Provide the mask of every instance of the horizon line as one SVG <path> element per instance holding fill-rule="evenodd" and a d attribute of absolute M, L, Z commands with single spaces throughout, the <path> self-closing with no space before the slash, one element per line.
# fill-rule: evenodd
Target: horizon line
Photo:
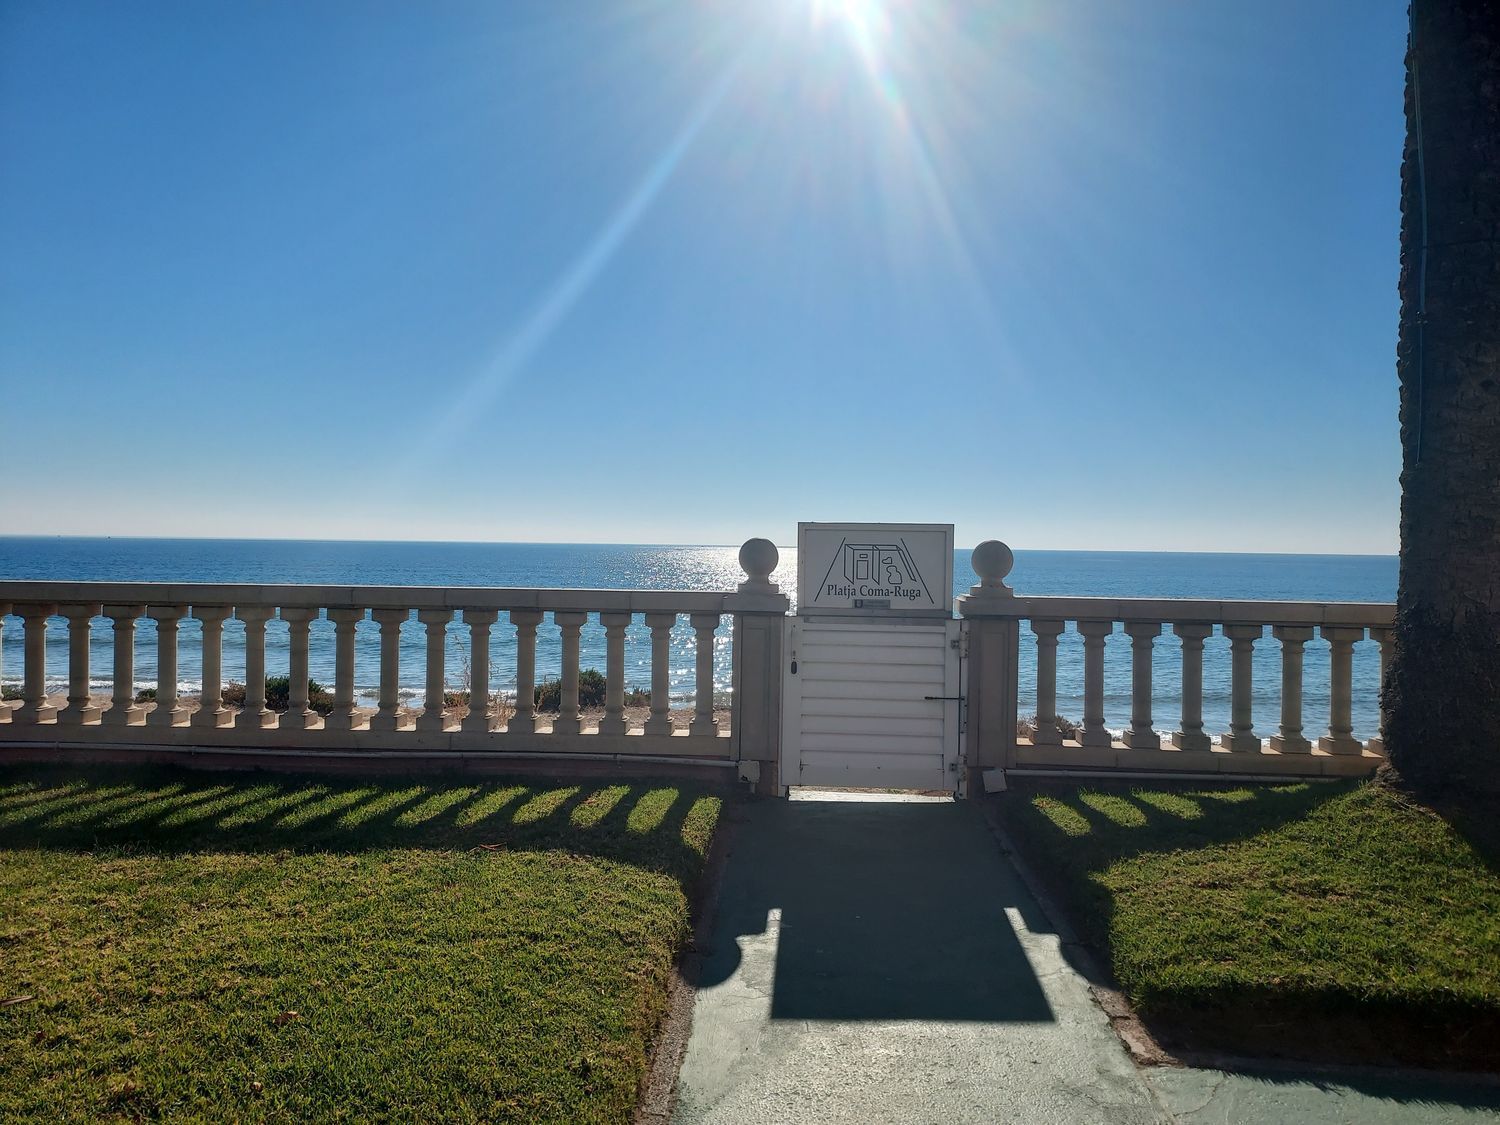
<path fill-rule="evenodd" d="M 327 544 L 401 544 L 443 546 L 453 545 L 676 548 L 703 548 L 736 549 L 743 544 L 723 543 L 535 540 L 445 539 L 313 538 L 266 536 L 95 535 L 72 533 L 24 533 L 0 532 L 0 541 L 16 539 L 110 540 L 184 542 L 310 543 Z M 1128 554 L 1153 555 L 1193 555 L 1263 557 L 1399 558 L 1399 552 L 1312 552 L 1221 550 L 1174 550 L 1155 548 L 1116 549 L 1082 548 L 1020 547 L 1007 542 L 1012 551 L 1025 552 L 1109 555 Z M 776 544 L 778 550 L 796 551 L 796 544 Z M 955 550 L 972 550 L 974 546 L 960 547 Z"/>

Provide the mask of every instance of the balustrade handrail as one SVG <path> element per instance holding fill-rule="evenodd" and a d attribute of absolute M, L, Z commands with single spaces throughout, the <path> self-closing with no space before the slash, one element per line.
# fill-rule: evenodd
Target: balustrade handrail
<path fill-rule="evenodd" d="M 162 605 L 243 606 L 302 608 L 357 607 L 371 609 L 529 609 L 566 611 L 728 613 L 746 596 L 722 591 L 514 588 L 447 586 L 347 585 L 284 584 L 277 585 L 201 583 L 13 580 L 0 582 L 0 603 L 27 604 L 113 603 Z"/>
<path fill-rule="evenodd" d="M 985 616 L 1010 619 L 1168 622 L 1266 625 L 1344 625 L 1371 628 L 1392 628 L 1395 620 L 1395 604 L 1325 601 L 1234 600 L 1159 598 L 1120 598 L 1077 596 L 1017 596 L 1005 599 L 961 600 L 965 617 Z"/>

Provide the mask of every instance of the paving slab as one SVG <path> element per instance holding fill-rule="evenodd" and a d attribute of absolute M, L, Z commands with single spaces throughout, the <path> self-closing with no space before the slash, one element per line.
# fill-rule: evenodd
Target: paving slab
<path fill-rule="evenodd" d="M 1126 1054 L 1061 941 L 973 806 L 958 801 L 759 800 L 738 806 L 709 944 L 703 951 L 691 1032 L 679 1080 L 674 1121 L 681 1125 L 814 1122 L 968 1122 L 1087 1123 L 1318 1121 L 1470 1122 L 1493 1119 L 1495 1089 L 1363 1086 L 1211 1071 L 1138 1069 Z"/>

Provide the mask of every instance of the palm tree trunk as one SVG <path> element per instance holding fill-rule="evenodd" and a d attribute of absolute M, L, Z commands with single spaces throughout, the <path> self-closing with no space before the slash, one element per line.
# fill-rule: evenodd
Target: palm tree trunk
<path fill-rule="evenodd" d="M 1407 55 L 1406 140 L 1402 170 L 1401 309 L 1397 364 L 1401 393 L 1402 486 L 1400 580 L 1395 649 L 1383 701 L 1388 752 L 1405 779 L 1422 788 L 1500 791 L 1500 0 L 1412 0 L 1413 34 Z"/>

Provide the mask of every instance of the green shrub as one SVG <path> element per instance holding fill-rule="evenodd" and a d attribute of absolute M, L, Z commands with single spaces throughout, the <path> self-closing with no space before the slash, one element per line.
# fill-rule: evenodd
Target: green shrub
<path fill-rule="evenodd" d="M 157 686 L 150 686 L 138 690 L 135 695 L 134 700 L 137 703 L 153 702 L 157 700 Z"/>
<path fill-rule="evenodd" d="M 277 676 L 266 678 L 266 705 L 271 711 L 286 712 L 290 705 L 290 676 Z M 308 684 L 309 704 L 312 709 L 321 714 L 328 714 L 333 709 L 333 697 L 326 687 L 309 678 Z"/>
<path fill-rule="evenodd" d="M 21 688 L 11 685 L 0 687 L 0 701 L 12 701 L 21 700 L 25 697 Z"/>
<path fill-rule="evenodd" d="M 579 675 L 579 707 L 598 707 L 604 705 L 607 686 L 605 676 L 595 669 L 589 668 L 581 671 Z M 536 710 L 544 712 L 555 712 L 561 709 L 561 680 L 549 680 L 535 687 L 534 696 Z"/>

